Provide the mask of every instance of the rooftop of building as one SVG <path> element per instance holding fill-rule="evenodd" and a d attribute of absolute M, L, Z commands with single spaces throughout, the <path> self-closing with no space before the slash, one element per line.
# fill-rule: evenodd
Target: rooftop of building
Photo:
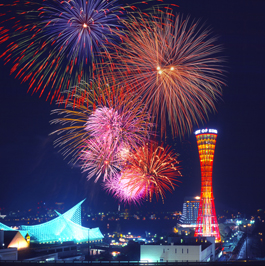
<path fill-rule="evenodd" d="M 191 201 L 199 202 L 200 201 L 200 197 L 198 196 L 187 196 L 184 198 L 184 202 Z"/>
<path fill-rule="evenodd" d="M 187 246 L 185 247 L 192 246 L 201 246 L 201 251 L 205 250 L 207 248 L 212 245 L 212 243 L 208 241 L 206 242 L 201 242 L 197 241 L 199 242 L 189 243 L 183 243 L 185 242 L 181 243 L 176 242 L 166 243 L 154 243 L 144 244 L 147 245 L 153 245 L 153 246 L 158 245 L 167 246 L 165 247 L 170 246 Z"/>

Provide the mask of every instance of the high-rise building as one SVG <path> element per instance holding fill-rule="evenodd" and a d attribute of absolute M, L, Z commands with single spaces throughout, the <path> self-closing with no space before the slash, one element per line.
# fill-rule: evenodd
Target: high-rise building
<path fill-rule="evenodd" d="M 197 197 L 186 197 L 184 198 L 183 209 L 182 215 L 180 221 L 183 225 L 188 225 L 195 228 L 198 216 L 199 205 L 200 201 L 200 197 L 196 196 Z"/>
<path fill-rule="evenodd" d="M 214 155 L 217 135 L 217 130 L 213 129 L 202 129 L 195 132 L 198 148 L 200 161 L 201 171 L 201 193 L 200 200 L 199 209 L 196 227 L 195 236 L 203 236 L 205 237 L 214 236 L 217 243 L 221 241 L 219 229 L 216 214 L 213 194 L 212 183 L 212 172 Z"/>

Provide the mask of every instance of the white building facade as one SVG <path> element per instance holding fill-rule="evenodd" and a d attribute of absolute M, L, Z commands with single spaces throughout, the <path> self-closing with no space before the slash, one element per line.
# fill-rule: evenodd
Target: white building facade
<path fill-rule="evenodd" d="M 153 262 L 167 262 L 165 261 L 172 262 L 179 261 L 200 262 L 204 262 L 213 261 L 215 256 L 215 250 L 214 237 L 213 239 L 213 243 L 209 241 L 205 240 L 200 241 L 195 244 L 176 244 L 172 243 L 169 245 L 159 244 L 161 245 L 140 245 L 140 260 L 144 262 L 144 261 Z"/>

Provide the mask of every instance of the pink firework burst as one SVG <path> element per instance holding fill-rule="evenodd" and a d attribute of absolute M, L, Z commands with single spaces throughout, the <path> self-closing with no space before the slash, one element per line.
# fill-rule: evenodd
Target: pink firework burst
<path fill-rule="evenodd" d="M 105 106 L 101 107 L 99 106 L 88 118 L 85 129 L 89 132 L 90 136 L 100 141 L 105 145 L 109 147 L 112 147 L 111 152 L 123 152 L 127 149 L 136 149 L 140 144 L 144 143 L 149 132 L 147 131 L 146 122 L 142 114 L 139 109 L 133 110 L 121 107 L 122 108 L 114 108 Z"/>
<path fill-rule="evenodd" d="M 131 204 L 140 204 L 144 197 L 145 188 L 144 190 L 144 182 L 140 182 L 132 184 L 131 185 L 130 179 L 131 181 L 131 175 L 137 175 L 137 173 L 132 172 L 129 170 L 125 170 L 125 171 L 109 179 L 104 182 L 103 187 L 108 193 L 112 195 L 116 198 L 121 202 Z"/>
<path fill-rule="evenodd" d="M 101 83 L 83 84 L 86 86 L 77 87 L 77 92 L 72 99 L 68 99 L 58 103 L 65 104 L 65 109 L 57 109 L 52 113 L 59 114 L 58 118 L 52 120 L 51 123 L 60 124 L 60 128 L 52 133 L 60 136 L 55 140 L 55 145 L 61 148 L 61 152 L 66 156 L 71 156 L 71 163 L 80 163 L 83 171 L 88 173 L 88 180 L 94 176 L 97 182 L 101 176 L 105 180 L 120 170 L 125 162 L 128 154 L 139 147 L 148 139 L 151 132 L 152 124 L 150 121 L 150 117 L 147 113 L 143 112 L 143 108 L 137 99 L 133 98 L 127 91 L 127 89 L 114 86 L 115 87 L 108 86 L 109 82 Z"/>
<path fill-rule="evenodd" d="M 116 153 L 113 152 L 112 144 L 109 146 L 94 138 L 92 138 L 85 142 L 80 158 L 82 162 L 82 168 L 83 172 L 88 172 L 87 178 L 88 180 L 95 176 L 95 182 L 97 182 L 101 176 L 104 182 L 108 178 L 110 178 L 115 175 L 120 171 L 120 161 Z"/>
<path fill-rule="evenodd" d="M 118 137 L 121 130 L 122 123 L 121 118 L 117 111 L 116 112 L 113 108 L 109 108 L 105 106 L 104 107 L 100 107 L 95 110 L 89 117 L 87 122 L 85 130 L 89 131 L 91 136 L 95 137 L 104 142 L 105 143 L 111 143 L 115 140 L 114 139 Z"/>

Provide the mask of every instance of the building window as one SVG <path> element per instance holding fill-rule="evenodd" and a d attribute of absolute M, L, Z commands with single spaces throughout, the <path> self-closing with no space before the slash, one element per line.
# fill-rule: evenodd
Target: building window
<path fill-rule="evenodd" d="M 183 247 L 182 249 L 182 254 L 183 252 Z"/>
<path fill-rule="evenodd" d="M 165 249 L 163 249 L 163 253 L 165 253 Z"/>
<path fill-rule="evenodd" d="M 175 253 L 177 253 L 177 249 L 175 247 Z"/>
<path fill-rule="evenodd" d="M 188 250 L 187 248 L 187 252 L 188 254 Z"/>

